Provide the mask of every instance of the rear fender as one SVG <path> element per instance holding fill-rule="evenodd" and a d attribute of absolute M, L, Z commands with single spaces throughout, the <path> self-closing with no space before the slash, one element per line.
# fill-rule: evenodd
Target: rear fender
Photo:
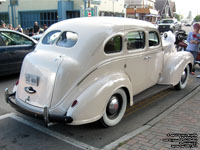
<path fill-rule="evenodd" d="M 192 67 L 194 59 L 191 53 L 182 51 L 181 52 L 177 52 L 170 55 L 168 57 L 165 61 L 161 75 L 159 79 L 158 85 L 159 84 L 164 84 L 177 85 L 180 80 L 182 74 L 186 66 L 187 66 L 189 63 Z"/>
<path fill-rule="evenodd" d="M 81 94 L 77 99 L 78 103 L 74 107 L 70 107 L 67 112 L 67 116 L 68 116 L 72 117 L 74 121 L 71 124 L 75 125 L 88 123 L 93 122 L 98 120 L 102 117 L 105 110 L 108 102 L 114 91 L 120 88 L 126 88 L 129 92 L 130 95 L 132 95 L 132 89 L 131 84 L 129 79 L 126 75 L 121 73 L 116 73 L 118 74 L 112 74 L 103 78 L 100 79 L 94 83 L 86 89 Z M 133 103 L 132 96 L 128 96 L 130 97 L 130 105 L 134 104 Z"/>

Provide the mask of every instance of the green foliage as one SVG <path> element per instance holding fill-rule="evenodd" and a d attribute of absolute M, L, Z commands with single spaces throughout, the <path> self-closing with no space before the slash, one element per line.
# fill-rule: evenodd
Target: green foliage
<path fill-rule="evenodd" d="M 174 16 L 179 22 L 183 17 L 183 16 L 176 13 L 175 12 Z"/>
<path fill-rule="evenodd" d="M 197 15 L 194 19 L 196 22 L 200 22 L 200 15 Z"/>

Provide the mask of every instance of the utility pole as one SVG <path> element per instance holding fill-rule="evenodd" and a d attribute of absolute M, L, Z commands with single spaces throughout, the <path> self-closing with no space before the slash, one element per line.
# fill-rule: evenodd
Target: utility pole
<path fill-rule="evenodd" d="M 91 0 L 88 0 L 88 8 L 90 8 L 91 4 Z"/>
<path fill-rule="evenodd" d="M 10 0 L 11 13 L 12 17 L 12 24 L 14 28 L 14 10 L 13 6 L 14 8 L 12 1 L 13 0 Z"/>
<path fill-rule="evenodd" d="M 113 15 L 114 17 L 114 13 L 115 5 L 114 7 L 115 1 L 116 0 L 113 0 Z"/>

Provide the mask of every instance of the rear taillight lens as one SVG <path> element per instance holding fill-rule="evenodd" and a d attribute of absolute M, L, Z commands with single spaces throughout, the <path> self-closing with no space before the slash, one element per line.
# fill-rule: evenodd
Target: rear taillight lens
<path fill-rule="evenodd" d="M 17 86 L 19 83 L 19 79 L 16 83 Z"/>
<path fill-rule="evenodd" d="M 75 107 L 73 106 L 77 105 L 78 101 L 76 100 L 72 103 L 71 107 Z"/>

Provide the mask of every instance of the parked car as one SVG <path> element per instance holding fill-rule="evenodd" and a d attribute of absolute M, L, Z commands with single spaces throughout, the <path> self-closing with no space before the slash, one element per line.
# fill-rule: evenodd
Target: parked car
<path fill-rule="evenodd" d="M 35 35 L 31 37 L 37 41 L 39 41 L 43 34 L 42 32 L 41 34 Z"/>
<path fill-rule="evenodd" d="M 32 51 L 33 51 L 37 43 L 35 40 L 29 37 L 24 34 L 14 31 L 6 29 L 0 29 L 0 76 L 16 73 L 19 73 L 23 60 L 25 56 L 26 55 Z"/>
<path fill-rule="evenodd" d="M 161 19 L 159 26 L 158 24 L 158 29 L 160 33 L 167 32 L 165 31 L 170 31 L 174 32 L 180 29 L 181 29 L 181 27 L 177 20 L 175 19 L 163 19 L 162 21 Z"/>
<path fill-rule="evenodd" d="M 185 26 L 191 26 L 193 23 L 193 21 L 187 21 L 186 23 L 185 21 Z"/>
<path fill-rule="evenodd" d="M 138 20 L 112 17 L 90 17 L 86 18 L 80 18 L 63 21 L 55 24 L 50 27 L 40 41 L 34 52 L 27 55 L 24 61 L 16 93 L 9 94 L 8 89 L 5 90 L 5 98 L 7 102 L 17 109 L 24 113 L 31 115 L 43 117 L 46 123 L 57 121 L 67 123 L 71 125 L 77 125 L 89 123 L 99 120 L 106 126 L 113 126 L 119 123 L 125 112 L 128 105 L 132 106 L 134 102 L 133 96 L 151 87 L 158 85 L 174 86 L 178 89 L 183 89 L 186 87 L 190 71 L 193 64 L 193 56 L 188 52 L 177 52 L 172 43 L 163 42 L 156 27 L 152 24 L 147 22 Z"/>

